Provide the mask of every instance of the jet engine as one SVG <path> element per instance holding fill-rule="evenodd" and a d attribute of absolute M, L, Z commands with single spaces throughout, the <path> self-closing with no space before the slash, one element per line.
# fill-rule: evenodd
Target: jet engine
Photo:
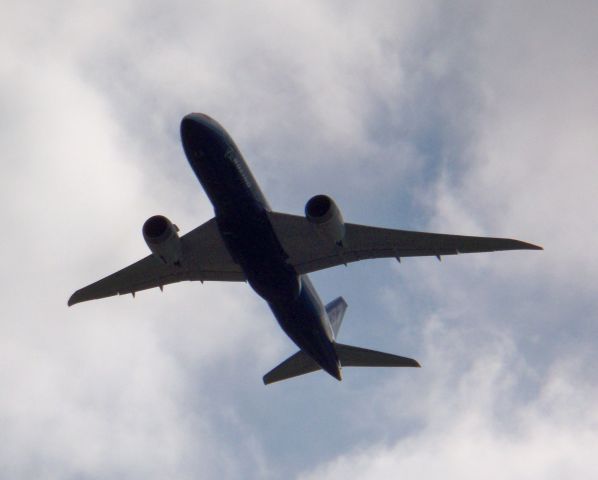
<path fill-rule="evenodd" d="M 155 215 L 146 220 L 142 228 L 143 237 L 152 253 L 164 264 L 180 266 L 182 258 L 182 245 L 178 234 L 179 228 L 163 215 Z"/>
<path fill-rule="evenodd" d="M 317 231 L 325 237 L 340 246 L 342 246 L 345 235 L 345 225 L 340 211 L 334 201 L 329 197 L 325 195 L 316 195 L 309 200 L 305 207 L 305 214 L 308 221 L 315 226 Z"/>

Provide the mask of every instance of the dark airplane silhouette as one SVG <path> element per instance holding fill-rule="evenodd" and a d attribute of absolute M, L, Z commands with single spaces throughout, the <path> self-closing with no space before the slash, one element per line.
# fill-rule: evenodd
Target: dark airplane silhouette
<path fill-rule="evenodd" d="M 337 206 L 329 196 L 316 195 L 306 203 L 305 217 L 279 213 L 272 211 L 236 145 L 220 124 L 204 114 L 194 113 L 186 116 L 181 122 L 181 134 L 184 151 L 193 170 L 214 206 L 215 217 L 183 236 L 178 236 L 178 228 L 162 215 L 150 217 L 143 226 L 143 236 L 153 254 L 74 293 L 69 300 L 68 305 L 118 294 L 131 293 L 185 280 L 247 281 L 260 296 L 266 300 L 279 324 L 300 350 L 264 376 L 263 381 L 267 384 L 322 369 L 341 381 L 341 366 L 356 366 L 419 367 L 417 360 L 337 343 L 336 339 L 347 305 L 341 296 L 324 307 L 307 274 L 311 272 L 364 259 L 387 257 L 436 256 L 475 252 L 542 248 L 531 244 L 511 239 L 449 235 L 388 229 L 345 223 Z"/>

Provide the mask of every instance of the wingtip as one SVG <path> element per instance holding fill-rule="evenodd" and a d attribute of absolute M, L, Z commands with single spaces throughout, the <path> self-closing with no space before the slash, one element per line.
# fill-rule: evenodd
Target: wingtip
<path fill-rule="evenodd" d="M 531 243 L 525 242 L 518 240 L 516 240 L 517 244 L 517 249 L 536 250 L 544 250 L 542 246 L 536 245 Z"/>
<path fill-rule="evenodd" d="M 81 301 L 77 298 L 77 292 L 76 292 L 72 294 L 67 303 L 68 307 L 70 307 Z"/>

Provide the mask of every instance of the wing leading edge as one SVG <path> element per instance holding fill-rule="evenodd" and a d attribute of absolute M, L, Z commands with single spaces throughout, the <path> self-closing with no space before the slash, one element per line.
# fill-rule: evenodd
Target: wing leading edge
<path fill-rule="evenodd" d="M 416 256 L 440 256 L 464 253 L 485 252 L 526 249 L 533 250 L 542 250 L 539 246 L 513 239 L 452 235 L 380 228 L 346 223 L 345 228 L 345 236 L 342 247 L 334 244 L 318 233 L 315 228 L 305 217 L 271 212 L 270 219 L 284 249 L 289 256 L 288 261 L 300 275 L 360 260 L 378 258 L 396 258 Z"/>
<path fill-rule="evenodd" d="M 245 281 L 246 278 L 239 265 L 233 261 L 225 246 L 218 229 L 214 218 L 205 223 L 181 237 L 183 258 L 180 266 L 164 264 L 152 254 L 115 273 L 108 276 L 77 291 L 71 296 L 68 302 L 69 306 L 85 301 L 123 294 L 134 293 L 138 291 L 148 289 L 182 281 Z"/>

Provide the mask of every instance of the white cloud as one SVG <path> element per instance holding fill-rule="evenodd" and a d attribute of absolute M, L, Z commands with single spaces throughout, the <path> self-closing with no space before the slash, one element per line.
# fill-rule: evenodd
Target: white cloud
<path fill-rule="evenodd" d="M 396 266 L 400 282 L 383 295 L 388 308 L 411 319 L 430 317 L 420 326 L 401 327 L 411 335 L 419 330 L 420 359 L 424 366 L 415 385 L 389 381 L 386 387 L 376 391 L 369 420 L 382 415 L 390 423 L 384 439 L 369 446 L 364 442 L 306 474 L 304 478 L 413 478 L 479 478 L 562 478 L 595 476 L 594 446 L 598 439 L 595 401 L 597 378 L 591 366 L 598 360 L 591 341 L 598 332 L 594 283 L 598 269 L 590 245 L 597 232 L 593 216 L 597 144 L 593 134 L 598 118 L 593 107 L 598 99 L 592 84 L 598 65 L 588 47 L 596 41 L 591 19 L 594 6 L 581 3 L 576 7 L 533 4 L 481 7 L 474 16 L 479 23 L 466 23 L 470 52 L 465 65 L 474 96 L 461 107 L 473 114 L 464 116 L 459 109 L 450 108 L 446 131 L 464 135 L 465 143 L 449 142 L 435 186 L 427 191 L 427 205 L 434 214 L 432 226 L 440 231 L 518 237 L 544 245 L 546 251 L 447 258 L 444 264 L 419 263 Z M 452 64 L 448 81 L 459 74 L 459 64 Z M 412 294 L 421 302 L 400 306 Z M 439 51 L 460 51 L 453 44 Z M 403 425 L 412 425 L 411 430 L 400 432 Z"/>
<path fill-rule="evenodd" d="M 43 43 L 38 39 L 50 26 L 32 32 L 32 41 L 16 37 L 25 44 L 6 69 L 2 85 L 5 120 L 0 138 L 6 170 L 0 195 L 4 208 L 0 217 L 6 226 L 2 284 L 4 295 L 0 363 L 0 381 L 7 388 L 0 400 L 0 419 L 5 446 L 0 457 L 3 472 L 13 478 L 67 478 L 84 476 L 142 478 L 189 478 L 197 475 L 239 477 L 245 465 L 260 471 L 260 450 L 249 431 L 239 435 L 234 447 L 218 435 L 218 420 L 203 412 L 203 395 L 191 394 L 190 389 L 208 387 L 199 364 L 206 363 L 211 369 L 230 356 L 261 357 L 247 338 L 254 334 L 268 342 L 268 332 L 248 319 L 264 313 L 251 311 L 257 302 L 248 291 L 181 286 L 161 297 L 154 292 L 140 294 L 136 303 L 119 298 L 67 310 L 66 300 L 74 289 L 147 254 L 139 231 L 143 220 L 180 194 L 167 192 L 170 179 L 155 178 L 150 153 L 153 145 L 124 131 L 115 117 L 110 100 L 82 75 L 74 52 L 97 48 L 90 32 L 102 32 L 101 21 L 85 34 L 54 25 L 54 36 Z M 182 228 L 188 229 L 211 216 L 206 200 L 202 206 L 172 212 Z M 265 352 L 276 353 L 284 338 L 274 336 Z M 182 170 L 187 168 L 179 144 L 176 151 Z M 260 371 L 254 373 L 255 384 L 260 386 Z M 195 311 L 185 302 L 195 297 Z M 77 18 L 80 10 L 69 13 Z"/>
<path fill-rule="evenodd" d="M 324 479 L 341 478 L 395 478 L 400 475 L 409 478 L 477 478 L 481 475 L 490 478 L 567 478 L 572 475 L 587 478 L 595 476 L 598 468 L 594 460 L 594 447 L 598 438 L 596 423 L 598 412 L 595 403 L 596 385 L 586 383 L 580 373 L 579 365 L 566 361 L 554 367 L 544 379 L 540 392 L 530 400 L 521 402 L 518 378 L 526 369 L 525 361 L 517 357 L 508 341 L 497 348 L 497 343 L 486 342 L 486 353 L 476 349 L 475 364 L 455 360 L 456 351 L 466 348 L 451 327 L 440 327 L 436 324 L 424 338 L 433 358 L 428 357 L 425 367 L 428 373 L 421 372 L 416 384 L 408 391 L 399 391 L 395 385 L 379 392 L 371 407 L 381 416 L 380 408 L 393 412 L 401 421 L 394 419 L 388 430 L 415 419 L 421 426 L 409 434 L 386 434 L 399 439 L 392 441 L 379 441 L 372 445 L 359 440 L 356 447 L 300 477 Z M 456 339 L 458 347 L 451 344 Z"/>
<path fill-rule="evenodd" d="M 448 223 L 453 216 L 468 212 L 485 231 L 492 228 L 510 235 L 516 233 L 544 245 L 551 260 L 546 266 L 545 274 L 560 278 L 566 277 L 572 269 L 578 272 L 575 276 L 585 283 L 598 272 L 597 256 L 587 250 L 587 241 L 595 235 L 596 227 L 592 221 L 595 190 L 593 180 L 598 173 L 595 157 L 598 150 L 598 142 L 592 133 L 598 126 L 596 111 L 598 97 L 592 81 L 598 72 L 598 65 L 588 47 L 596 42 L 597 36 L 591 20 L 595 5 L 579 2 L 578 8 L 527 4 L 516 9 L 497 6 L 491 9 L 482 26 L 479 53 L 479 83 L 484 96 L 484 104 L 476 126 L 477 138 L 472 142 L 465 173 L 459 177 L 457 184 L 445 185 L 437 200 L 439 217 Z"/>
<path fill-rule="evenodd" d="M 54 8 L 12 3 L 4 8 L 0 33 L 2 189 L 3 270 L 0 276 L 4 308 L 0 339 L 0 419 L 5 447 L 0 454 L 0 467 L 14 478 L 123 477 L 231 478 L 292 476 L 302 470 L 307 477 L 479 476 L 480 471 L 502 478 L 595 477 L 592 446 L 596 444 L 596 376 L 588 366 L 594 364 L 596 255 L 592 255 L 596 116 L 593 6 L 498 5 L 382 3 L 376 8 L 344 3 L 180 3 L 63 4 Z M 337 197 L 345 212 L 359 212 L 372 224 L 382 218 L 438 228 L 448 232 L 515 236 L 545 245 L 546 251 L 451 258 L 441 264 L 423 259 L 402 263 L 396 285 L 381 262 L 366 282 L 355 267 L 321 286 L 328 293 L 344 284 L 351 305 L 342 339 L 376 348 L 375 340 L 414 353 L 425 369 L 409 372 L 348 372 L 342 385 L 316 375 L 265 389 L 259 377 L 293 350 L 264 305 L 245 285 L 179 285 L 129 298 L 113 299 L 65 308 L 70 291 L 147 253 L 139 231 L 145 217 L 164 212 L 185 231 L 212 216 L 211 208 L 185 161 L 177 134 L 180 116 L 195 109 L 213 114 L 234 135 L 275 207 L 299 209 L 307 196 L 325 189 Z"/>

